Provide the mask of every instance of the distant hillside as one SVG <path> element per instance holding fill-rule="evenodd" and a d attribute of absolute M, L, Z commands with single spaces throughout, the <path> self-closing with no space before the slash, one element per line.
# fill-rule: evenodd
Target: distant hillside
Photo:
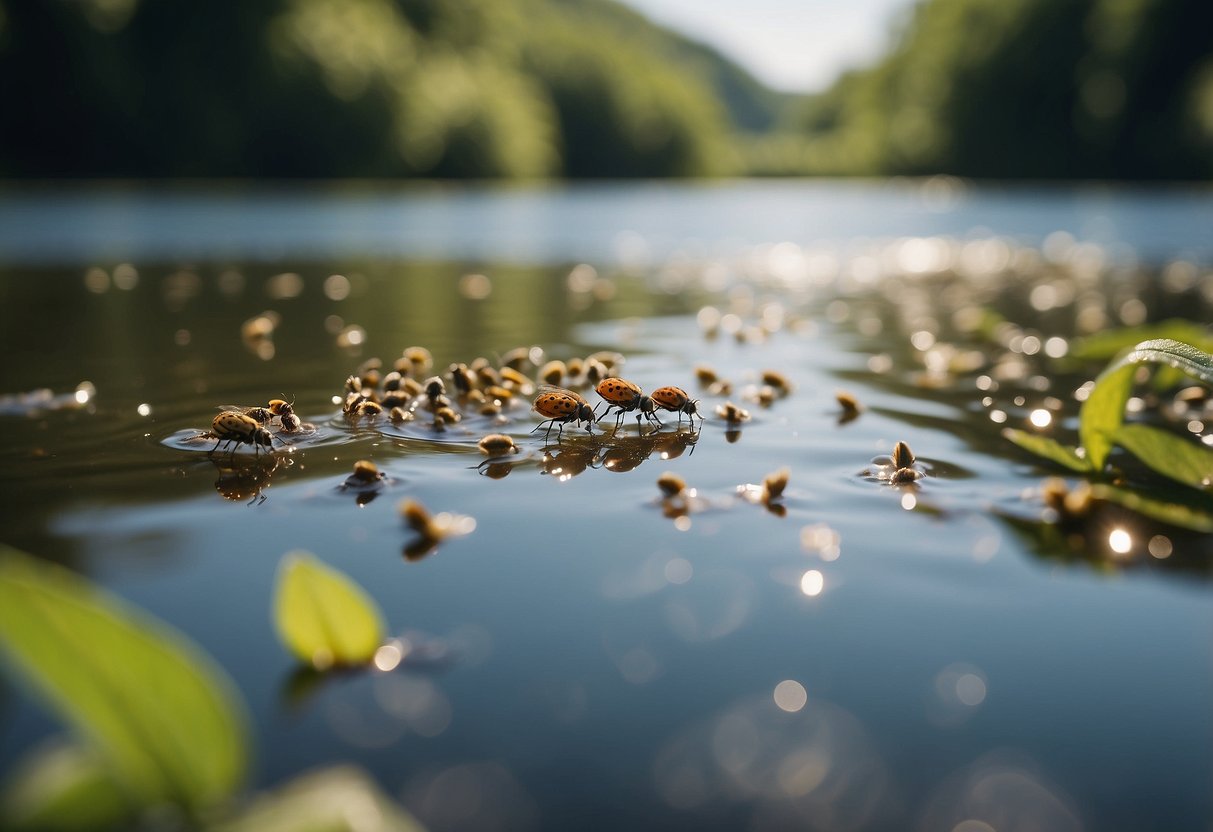
<path fill-rule="evenodd" d="M 223 0 L 203 4 L 177 0 L 0 0 L 0 99 L 6 127 L 0 134 L 0 175 L 11 177 L 348 177 L 361 176 L 500 177 L 694 176 L 738 172 L 737 133 L 765 131 L 779 119 L 783 99 L 713 50 L 673 34 L 611 0 Z"/>
<path fill-rule="evenodd" d="M 807 100 L 794 117 L 791 132 L 762 146 L 768 155 L 754 158 L 770 172 L 849 174 L 951 174 L 1000 178 L 1213 179 L 1213 3 L 1208 0 L 1029 0 L 923 0 L 910 15 L 896 47 L 872 68 L 843 76 L 829 91 Z"/>

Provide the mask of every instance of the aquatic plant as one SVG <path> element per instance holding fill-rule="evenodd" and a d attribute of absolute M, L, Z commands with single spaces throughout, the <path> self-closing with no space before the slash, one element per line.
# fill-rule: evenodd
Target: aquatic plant
<path fill-rule="evenodd" d="M 421 826 L 383 795 L 360 769 L 343 765 L 310 773 L 236 808 L 250 756 L 244 707 L 227 675 L 202 651 L 163 622 L 105 592 L 78 575 L 7 546 L 0 546 L 0 649 L 10 670 L 71 727 L 75 736 L 31 752 L 9 776 L 0 793 L 0 813 L 6 829 L 117 829 L 148 825 L 217 830 L 324 828 L 416 832 Z M 367 811 L 349 813 L 351 805 L 365 806 Z"/>
<path fill-rule="evenodd" d="M 1013 429 L 1004 430 L 1002 435 L 1023 449 L 1078 473 L 1097 478 L 1103 475 L 1113 448 L 1120 447 L 1152 471 L 1171 481 L 1209 493 L 1213 485 L 1213 450 L 1163 429 L 1143 423 L 1125 424 L 1125 413 L 1139 368 L 1159 364 L 1213 386 L 1213 356 L 1194 346 L 1171 339 L 1161 338 L 1142 341 L 1111 363 L 1095 381 L 1079 412 L 1079 447 L 1069 446 L 1051 438 Z M 1213 515 L 1209 509 L 1193 512 L 1189 507 L 1129 491 L 1118 484 L 1099 485 L 1098 496 L 1176 525 L 1203 530 L 1213 529 Z"/>

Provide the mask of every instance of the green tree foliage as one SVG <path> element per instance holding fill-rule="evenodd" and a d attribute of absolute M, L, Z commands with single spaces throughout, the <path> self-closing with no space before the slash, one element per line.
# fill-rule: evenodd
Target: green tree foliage
<path fill-rule="evenodd" d="M 758 84 L 715 54 L 676 37 L 608 0 L 274 0 L 196 4 L 169 0 L 86 0 L 34 3 L 0 0 L 0 100 L 7 128 L 0 134 L 0 174 L 11 176 L 425 176 L 429 177 L 688 176 L 730 171 L 733 120 L 759 126 L 774 119 L 774 99 L 745 94 Z M 735 107 L 718 106 L 712 82 L 728 85 Z"/>
<path fill-rule="evenodd" d="M 791 163 L 807 171 L 843 173 L 925 174 L 942 172 L 980 177 L 1083 178 L 1208 178 L 1213 175 L 1213 4 L 1200 0 L 926 0 L 913 8 L 893 49 L 877 66 L 842 77 L 827 93 L 807 99 L 794 120 L 796 133 L 809 140 Z"/>

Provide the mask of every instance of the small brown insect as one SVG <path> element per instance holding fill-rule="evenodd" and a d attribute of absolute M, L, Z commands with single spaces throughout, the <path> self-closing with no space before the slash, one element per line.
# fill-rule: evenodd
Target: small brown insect
<path fill-rule="evenodd" d="M 661 424 L 655 413 L 656 407 L 652 398 L 645 395 L 639 386 L 622 378 L 608 378 L 600 381 L 596 388 L 597 393 L 607 402 L 607 408 L 598 420 L 605 418 L 614 409 L 618 410 L 617 426 L 621 424 L 624 414 L 636 410 L 638 427 L 642 417 Z"/>
<path fill-rule="evenodd" d="M 862 411 L 862 406 L 855 396 L 848 391 L 840 390 L 835 393 L 836 400 L 841 408 L 843 415 L 853 417 L 858 415 Z"/>
<path fill-rule="evenodd" d="M 502 385 L 508 385 L 520 390 L 525 389 L 533 384 L 529 378 L 520 371 L 508 366 L 500 369 L 499 374 Z"/>
<path fill-rule="evenodd" d="M 276 416 L 268 407 L 253 406 L 223 405 L 216 408 L 221 412 L 231 412 L 240 413 L 254 419 L 258 424 L 263 425 L 269 424 Z"/>
<path fill-rule="evenodd" d="M 419 376 L 430 370 L 433 365 L 433 357 L 429 350 L 423 347 L 415 346 L 404 349 L 401 357 L 408 362 L 413 376 Z"/>
<path fill-rule="evenodd" d="M 689 395 L 682 388 L 671 386 L 665 386 L 652 391 L 651 397 L 655 405 L 663 409 L 679 413 L 679 426 L 681 422 L 682 414 L 686 414 L 692 419 L 698 415 L 702 421 L 703 417 L 698 410 L 698 401 L 690 399 Z"/>
<path fill-rule="evenodd" d="M 666 497 L 675 497 L 682 493 L 686 488 L 686 483 L 683 478 L 670 472 L 665 472 L 657 480 L 658 487 Z"/>
<path fill-rule="evenodd" d="M 488 434 L 479 441 L 478 446 L 481 452 L 489 456 L 502 456 L 517 452 L 517 447 L 510 436 L 503 434 Z"/>
<path fill-rule="evenodd" d="M 424 391 L 426 395 L 432 402 L 445 394 L 445 384 L 440 377 L 435 376 L 426 380 L 424 384 Z"/>
<path fill-rule="evenodd" d="M 522 367 L 529 363 L 531 359 L 532 349 L 527 347 L 517 347 L 509 351 L 502 356 L 500 363 L 503 368 L 509 368 L 515 371 L 521 371 Z"/>
<path fill-rule="evenodd" d="M 465 394 L 477 386 L 476 377 L 474 373 L 464 364 L 452 364 L 449 369 L 455 389 L 461 394 Z"/>
<path fill-rule="evenodd" d="M 892 456 L 893 465 L 897 469 L 903 469 L 908 468 L 914 463 L 915 459 L 914 455 L 907 443 L 900 441 L 895 444 Z"/>
<path fill-rule="evenodd" d="M 415 419 L 412 411 L 407 410 L 400 406 L 392 407 L 389 413 L 389 417 L 392 422 L 398 424 Z"/>
<path fill-rule="evenodd" d="M 715 411 L 716 415 L 724 420 L 732 426 L 735 426 L 750 419 L 750 415 L 748 411 L 739 407 L 730 401 L 727 401 L 723 404 L 718 406 Z"/>
<path fill-rule="evenodd" d="M 374 418 L 383 413 L 383 407 L 378 402 L 368 399 L 364 399 L 355 406 L 354 414 L 359 417 L 363 417 Z"/>
<path fill-rule="evenodd" d="M 373 483 L 384 479 L 386 475 L 380 471 L 374 463 L 368 460 L 357 460 L 353 467 L 353 472 L 349 479 L 359 483 Z"/>
<path fill-rule="evenodd" d="M 715 383 L 719 377 L 715 370 L 709 366 L 700 364 L 695 367 L 694 372 L 699 383 L 705 386 Z"/>
<path fill-rule="evenodd" d="M 435 414 L 435 424 L 441 421 L 444 426 L 458 423 L 461 419 L 460 414 L 452 408 L 447 406 L 436 409 Z"/>
<path fill-rule="evenodd" d="M 544 364 L 539 373 L 539 379 L 543 382 L 550 385 L 558 385 L 563 383 L 565 377 L 568 373 L 567 365 L 563 361 L 557 360 L 552 360 Z"/>
<path fill-rule="evenodd" d="M 777 471 L 767 475 L 763 480 L 762 493 L 762 498 L 763 502 L 769 502 L 781 497 L 788 483 L 790 476 L 790 468 L 784 467 Z"/>
<path fill-rule="evenodd" d="M 774 370 L 764 370 L 761 377 L 762 384 L 769 386 L 777 393 L 781 396 L 786 396 L 791 392 L 792 386 L 790 382 L 784 374 Z"/>
<path fill-rule="evenodd" d="M 212 454 L 223 444 L 232 443 L 232 454 L 240 444 L 251 444 L 257 454 L 260 447 L 272 448 L 273 436 L 254 419 L 242 413 L 230 411 L 226 411 L 218 414 L 212 421 L 212 431 L 217 439 L 216 444 L 208 454 Z"/>
<path fill-rule="evenodd" d="M 592 432 L 591 428 L 594 421 L 594 413 L 586 401 L 579 394 L 563 388 L 545 387 L 535 399 L 532 406 L 533 410 L 546 418 L 548 426 L 546 437 L 550 435 L 550 430 L 553 425 L 559 425 L 558 438 L 562 432 L 563 424 L 569 422 L 585 422 L 587 432 Z M 534 430 L 541 428 L 545 422 L 541 422 Z"/>

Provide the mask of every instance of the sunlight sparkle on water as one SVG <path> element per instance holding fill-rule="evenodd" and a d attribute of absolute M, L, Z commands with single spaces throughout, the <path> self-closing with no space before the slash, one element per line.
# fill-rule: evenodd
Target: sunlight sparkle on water
<path fill-rule="evenodd" d="M 1037 408 L 1030 413 L 1029 420 L 1034 427 L 1041 428 L 1047 427 L 1051 424 L 1052 418 L 1052 414 L 1047 410 L 1043 408 Z"/>
<path fill-rule="evenodd" d="M 404 652 L 400 643 L 395 639 L 379 647 L 375 652 L 373 662 L 377 669 L 385 672 L 393 670 L 399 665 L 404 656 Z"/>
<path fill-rule="evenodd" d="M 803 594 L 810 597 L 815 597 L 821 594 L 824 588 L 824 575 L 818 570 L 809 570 L 802 574 L 800 582 L 800 587 Z"/>
<path fill-rule="evenodd" d="M 683 558 L 673 558 L 664 566 L 664 574 L 667 580 L 673 584 L 684 584 L 692 578 L 693 574 L 693 568 L 691 563 L 687 560 Z"/>
<path fill-rule="evenodd" d="M 1129 553 L 1132 547 L 1132 539 L 1129 532 L 1120 528 L 1116 528 L 1109 533 L 1108 540 L 1108 544 L 1110 548 L 1114 553 L 1123 555 Z"/>
<path fill-rule="evenodd" d="M 902 508 L 907 511 L 912 510 L 916 507 L 917 501 L 916 496 L 910 492 L 902 495 L 900 503 Z"/>
<path fill-rule="evenodd" d="M 783 680 L 775 687 L 773 695 L 776 705 L 785 712 L 794 713 L 803 709 L 807 703 L 807 692 L 802 684 L 794 680 Z"/>
<path fill-rule="evenodd" d="M 141 403 L 137 408 L 138 415 L 146 417 L 150 415 L 151 411 L 150 405 L 146 403 Z"/>

